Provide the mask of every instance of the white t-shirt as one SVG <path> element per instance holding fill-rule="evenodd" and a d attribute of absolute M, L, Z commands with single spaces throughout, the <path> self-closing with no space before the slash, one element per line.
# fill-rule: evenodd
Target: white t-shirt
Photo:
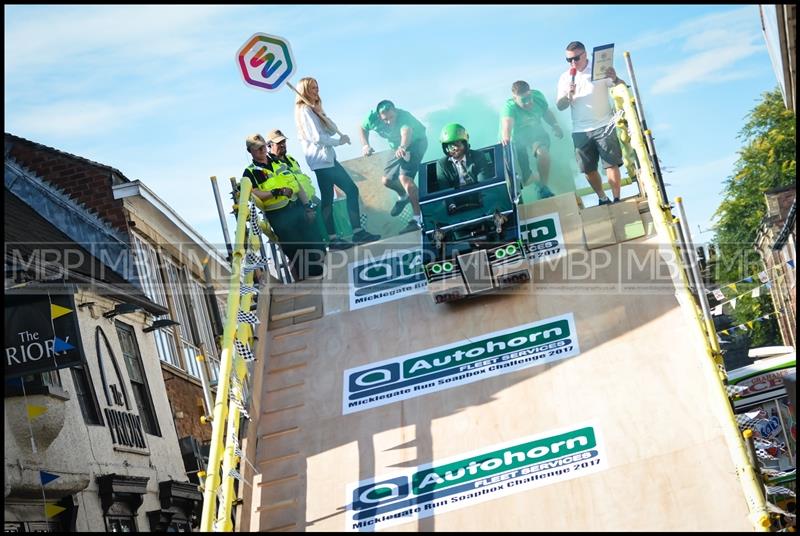
<path fill-rule="evenodd" d="M 585 69 L 577 72 L 575 78 L 576 90 L 575 95 L 570 107 L 573 125 L 573 132 L 586 132 L 606 126 L 613 117 L 613 110 L 610 103 L 609 90 L 613 85 L 611 78 L 605 78 L 592 83 L 591 78 L 592 66 L 589 60 Z M 568 95 L 571 82 L 571 76 L 568 69 L 559 77 L 557 92 L 557 100 Z"/>
<path fill-rule="evenodd" d="M 299 114 L 300 126 L 298 130 L 301 144 L 306 161 L 312 171 L 333 167 L 336 156 L 333 147 L 341 144 L 341 139 L 333 137 L 329 130 L 325 128 L 320 119 L 308 106 L 303 106 Z"/>

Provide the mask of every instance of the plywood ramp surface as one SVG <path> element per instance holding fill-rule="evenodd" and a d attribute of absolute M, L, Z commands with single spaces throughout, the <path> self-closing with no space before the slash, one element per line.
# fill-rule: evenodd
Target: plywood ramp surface
<path fill-rule="evenodd" d="M 256 462 L 262 471 L 253 500 L 250 530 L 342 531 L 347 527 L 347 486 L 511 441 L 591 422 L 601 434 L 608 465 L 601 471 L 488 500 L 394 526 L 391 531 L 526 531 L 751 530 L 746 504 L 718 421 L 711 409 L 710 389 L 702 372 L 703 347 L 679 305 L 655 240 L 638 239 L 597 250 L 577 252 L 595 267 L 588 276 L 578 276 L 578 262 L 569 255 L 557 263 L 536 265 L 532 282 L 513 293 L 490 295 L 450 305 L 436 305 L 423 293 L 349 312 L 345 296 L 325 296 L 325 317 L 269 331 L 259 420 Z M 565 314 L 573 314 L 580 354 L 562 360 L 343 415 L 343 374 L 349 369 Z M 333 279 L 347 281 L 340 272 Z"/>

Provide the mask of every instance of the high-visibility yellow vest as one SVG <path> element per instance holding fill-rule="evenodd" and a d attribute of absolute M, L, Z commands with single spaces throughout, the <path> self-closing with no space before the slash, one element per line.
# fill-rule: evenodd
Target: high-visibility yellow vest
<path fill-rule="evenodd" d="M 316 195 L 316 191 L 310 178 L 310 177 L 303 173 L 297 161 L 291 155 L 286 155 L 286 157 L 290 163 L 287 167 L 284 163 L 277 163 L 273 162 L 273 169 L 280 168 L 282 166 L 292 172 L 295 176 L 298 182 L 305 192 L 309 200 Z"/>
<path fill-rule="evenodd" d="M 259 199 L 256 203 L 262 210 L 269 211 L 277 210 L 283 208 L 291 202 L 297 199 L 297 193 L 301 187 L 293 173 L 274 173 L 275 169 L 272 162 L 267 166 L 259 166 L 252 164 L 245 170 L 244 175 L 251 179 L 257 188 L 263 191 L 269 191 L 276 188 L 282 188 L 289 187 L 293 192 L 291 198 L 284 196 L 278 196 L 277 198 L 263 199 Z"/>

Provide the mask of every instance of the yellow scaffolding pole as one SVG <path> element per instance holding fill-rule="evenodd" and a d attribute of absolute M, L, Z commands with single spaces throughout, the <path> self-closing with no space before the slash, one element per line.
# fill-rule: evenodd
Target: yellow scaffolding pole
<path fill-rule="evenodd" d="M 233 343 L 237 328 L 237 314 L 240 303 L 240 277 L 242 261 L 245 253 L 245 225 L 248 213 L 248 201 L 252 187 L 250 180 L 244 177 L 241 182 L 237 214 L 237 224 L 231 261 L 231 273 L 226 312 L 226 319 L 222 337 L 220 367 L 216 397 L 212 417 L 212 430 L 207 471 L 203 493 L 203 504 L 200 531 L 209 532 L 214 530 L 214 508 L 216 504 L 218 488 L 221 482 L 219 471 L 224 449 L 225 438 L 224 433 L 229 404 L 230 378 L 233 367 Z M 238 421 L 238 411 L 234 411 Z"/>
<path fill-rule="evenodd" d="M 720 368 L 722 364 L 719 346 L 713 327 L 704 322 L 702 314 L 689 290 L 686 271 L 680 269 L 682 284 L 677 289 L 681 294 L 684 302 L 692 306 L 696 328 L 700 332 L 705 343 L 707 359 L 702 360 L 703 369 L 707 376 L 712 389 L 712 400 L 722 422 L 722 429 L 743 490 L 750 513 L 750 519 L 756 531 L 769 531 L 770 521 L 762 486 L 748 457 L 746 448 L 735 420 L 734 414 L 722 381 L 724 371 Z M 612 88 L 612 95 L 616 105 L 624 110 L 630 132 L 630 143 L 638 158 L 640 166 L 640 185 L 646 192 L 651 215 L 658 234 L 669 239 L 676 259 L 682 259 L 678 248 L 675 228 L 671 224 L 674 219 L 669 206 L 664 206 L 659 203 L 658 187 L 651 158 L 645 140 L 647 133 L 642 131 L 640 122 L 630 90 L 623 83 Z M 623 54 L 628 62 L 630 55 L 627 51 Z"/>
<path fill-rule="evenodd" d="M 226 443 L 222 465 L 222 482 L 217 517 L 217 525 L 221 524 L 220 531 L 229 532 L 233 531 L 232 516 L 232 505 L 235 500 L 234 479 L 230 472 L 238 465 L 240 458 L 235 452 L 235 448 L 238 443 L 240 416 L 241 412 L 238 406 L 234 404 L 230 408 L 230 413 L 227 424 Z M 238 392 L 232 394 L 244 405 L 244 386 L 247 369 L 245 361 L 239 356 L 235 362 L 234 374 L 239 386 Z M 237 329 L 237 339 L 241 342 L 249 345 L 252 341 L 252 331 L 250 325 L 242 322 Z M 257 251 L 261 242 L 255 233 L 250 233 L 250 242 L 248 249 Z M 247 294 L 241 301 L 241 309 L 249 312 L 252 299 L 252 294 Z M 253 282 L 254 272 L 250 271 L 245 278 L 245 283 L 250 286 Z"/>

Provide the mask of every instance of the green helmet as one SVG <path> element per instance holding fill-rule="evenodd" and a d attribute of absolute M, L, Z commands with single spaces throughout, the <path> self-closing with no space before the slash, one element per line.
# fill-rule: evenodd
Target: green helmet
<path fill-rule="evenodd" d="M 444 126 L 440 135 L 440 140 L 443 150 L 446 155 L 449 154 L 447 150 L 447 145 L 456 141 L 464 141 L 469 148 L 469 136 L 465 127 L 457 123 L 451 123 Z"/>

